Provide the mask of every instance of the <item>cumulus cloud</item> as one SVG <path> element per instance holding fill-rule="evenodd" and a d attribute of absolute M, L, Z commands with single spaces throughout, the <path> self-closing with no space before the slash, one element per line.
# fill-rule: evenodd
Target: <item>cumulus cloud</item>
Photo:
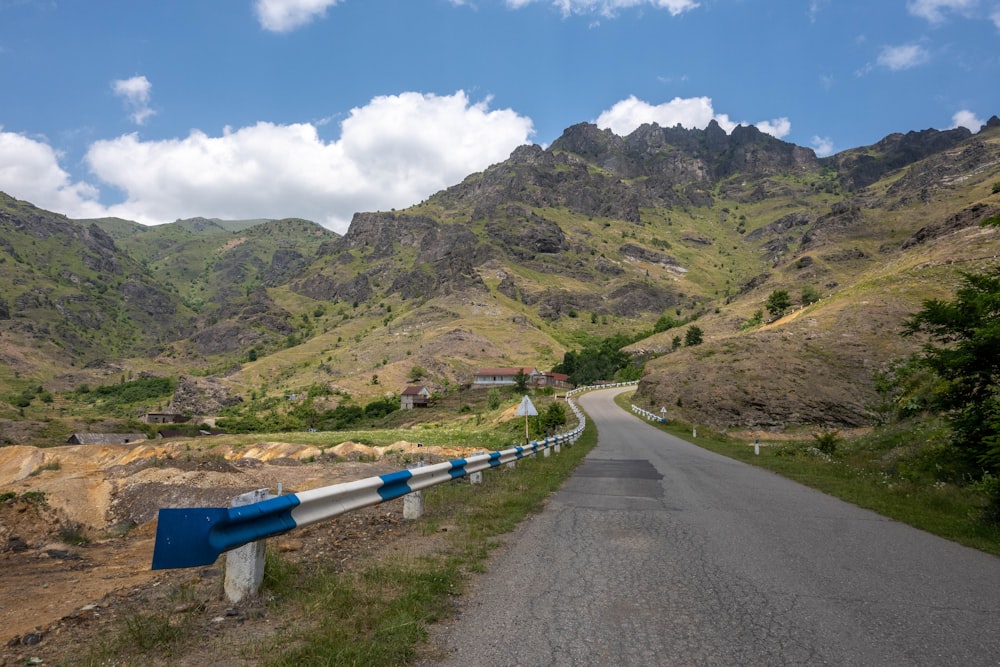
<path fill-rule="evenodd" d="M 788 135 L 791 130 L 791 122 L 786 116 L 768 121 L 761 121 L 755 124 L 760 131 L 780 139 Z"/>
<path fill-rule="evenodd" d="M 710 97 L 676 98 L 663 104 L 653 105 L 631 96 L 618 102 L 609 109 L 601 113 L 595 122 L 599 127 L 610 130 L 620 136 L 626 136 L 644 123 L 655 123 L 662 127 L 671 127 L 678 125 L 690 129 L 704 129 L 713 119 L 728 133 L 741 123 L 732 121 L 727 114 L 716 114 Z M 786 136 L 791 131 L 791 123 L 786 117 L 756 123 L 757 128 L 778 138 Z"/>
<path fill-rule="evenodd" d="M 831 138 L 814 135 L 811 140 L 811 144 L 815 153 L 819 157 L 825 157 L 831 155 L 835 152 L 834 144 Z"/>
<path fill-rule="evenodd" d="M 994 24 L 999 31 L 1000 29 L 1000 5 L 995 9 L 994 9 L 990 15 L 990 19 Z"/>
<path fill-rule="evenodd" d="M 952 128 L 963 127 L 968 129 L 974 133 L 978 132 L 985 123 L 984 119 L 979 118 L 974 112 L 964 109 L 955 113 L 952 117 Z"/>
<path fill-rule="evenodd" d="M 307 123 L 284 125 L 262 122 L 238 129 L 226 128 L 219 137 L 195 130 L 184 138 L 145 142 L 135 133 L 93 143 L 85 159 L 99 179 L 127 193 L 125 201 L 109 207 L 106 214 L 152 224 L 193 216 L 229 218 L 300 217 L 314 220 L 342 233 L 355 212 L 409 206 L 481 169 L 507 158 L 514 148 L 527 142 L 533 131 L 532 121 L 510 110 L 490 110 L 489 101 L 473 102 L 461 91 L 449 97 L 412 93 L 374 98 L 367 106 L 353 109 L 341 125 L 341 138 L 328 143 L 320 138 L 315 126 Z"/>
<path fill-rule="evenodd" d="M 513 9 L 520 9 L 531 4 L 545 2 L 555 7 L 565 16 L 573 15 L 596 14 L 609 18 L 613 17 L 621 10 L 639 7 L 649 7 L 666 10 L 672 15 L 676 16 L 698 7 L 700 3 L 696 0 L 506 0 L 506 5 Z M 290 32 L 324 16 L 329 8 L 339 4 L 342 0 L 255 0 L 253 8 L 258 21 L 264 29 L 274 32 Z M 449 0 L 453 6 L 463 6 L 469 4 L 466 0 Z"/>
<path fill-rule="evenodd" d="M 338 4 L 340 0 L 256 0 L 254 4 L 254 12 L 260 24 L 264 29 L 274 32 L 289 32 L 324 16 L 327 9 Z"/>
<path fill-rule="evenodd" d="M 97 188 L 85 183 L 73 183 L 68 173 L 59 166 L 61 155 L 45 142 L 16 133 L 6 132 L 0 126 L 0 190 L 16 198 L 28 201 L 39 207 L 60 212 L 72 211 L 79 217 L 97 217 L 104 214 L 101 206 L 96 200 L 98 193 Z"/>
<path fill-rule="evenodd" d="M 927 20 L 932 23 L 942 23 L 945 19 L 945 13 L 950 11 L 965 14 L 969 13 L 978 5 L 978 0 L 910 0 L 907 4 L 908 11 L 913 15 Z"/>
<path fill-rule="evenodd" d="M 115 94 L 123 99 L 127 108 L 131 111 L 130 118 L 136 125 L 143 125 L 149 117 L 156 113 L 149 107 L 152 86 L 151 82 L 144 76 L 136 76 L 129 79 L 113 81 L 112 88 Z"/>
<path fill-rule="evenodd" d="M 897 46 L 884 46 L 877 59 L 877 64 L 892 71 L 899 71 L 909 69 L 927 63 L 930 59 L 930 55 L 922 46 L 915 44 L 908 44 Z"/>
<path fill-rule="evenodd" d="M 598 14 L 608 17 L 614 17 L 620 10 L 638 7 L 650 7 L 667 10 L 671 15 L 675 16 L 698 7 L 700 3 L 695 0 L 507 0 L 507 6 L 517 9 L 538 2 L 548 2 L 560 10 L 564 15 L 579 14 Z"/>

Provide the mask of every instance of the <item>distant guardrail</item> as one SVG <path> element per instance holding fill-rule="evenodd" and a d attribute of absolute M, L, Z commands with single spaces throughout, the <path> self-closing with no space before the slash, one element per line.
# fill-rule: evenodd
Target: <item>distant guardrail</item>
<path fill-rule="evenodd" d="M 159 510 L 152 569 L 166 569 L 204 566 L 212 564 L 222 553 L 354 510 L 392 500 L 420 490 L 518 460 L 566 444 L 572 444 L 581 436 L 587 420 L 570 396 L 591 389 L 624 385 L 616 384 L 575 389 L 566 394 L 567 403 L 579 421 L 577 427 L 568 432 L 501 451 L 491 452 L 296 493 L 276 496 L 257 502 L 226 508 L 163 508 Z"/>
<path fill-rule="evenodd" d="M 617 383 L 608 383 L 584 386 L 576 388 L 567 392 L 566 394 L 567 398 L 585 392 L 593 390 L 613 388 L 629 386 L 637 386 L 639 382 L 637 379 L 633 381 Z"/>
<path fill-rule="evenodd" d="M 631 408 L 632 412 L 637 414 L 651 421 L 655 421 L 661 423 L 668 423 L 665 414 L 658 415 L 648 410 L 639 407 L 632 403 Z"/>

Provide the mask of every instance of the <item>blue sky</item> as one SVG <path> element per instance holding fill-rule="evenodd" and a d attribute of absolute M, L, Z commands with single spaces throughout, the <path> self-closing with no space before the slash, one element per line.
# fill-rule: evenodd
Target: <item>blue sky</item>
<path fill-rule="evenodd" d="M 569 125 L 590 121 L 624 136 L 644 122 L 702 128 L 714 118 L 727 128 L 746 123 L 823 155 L 876 142 L 891 132 L 965 126 L 975 131 L 1000 108 L 1000 0 L 171 0 L 0 0 L 0 191 L 75 218 L 114 215 L 152 225 L 188 217 L 306 217 L 344 233 L 354 212 L 406 207 L 503 159 L 521 143 L 551 144 Z"/>

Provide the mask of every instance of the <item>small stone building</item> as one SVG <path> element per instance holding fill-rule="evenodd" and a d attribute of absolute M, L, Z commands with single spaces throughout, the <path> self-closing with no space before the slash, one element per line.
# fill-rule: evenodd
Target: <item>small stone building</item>
<path fill-rule="evenodd" d="M 400 408 L 404 410 L 413 409 L 417 407 L 428 407 L 431 394 L 430 390 L 423 386 L 409 386 L 401 393 L 401 403 Z"/>
<path fill-rule="evenodd" d="M 146 423 L 153 424 L 161 424 L 182 423 L 188 420 L 183 414 L 173 413 L 151 413 L 146 414 L 143 419 Z"/>

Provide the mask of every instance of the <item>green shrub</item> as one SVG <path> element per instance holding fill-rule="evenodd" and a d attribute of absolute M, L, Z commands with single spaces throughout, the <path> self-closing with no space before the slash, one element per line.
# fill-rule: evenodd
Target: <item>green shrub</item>
<path fill-rule="evenodd" d="M 835 454 L 840 437 L 838 431 L 833 431 L 825 430 L 813 434 L 817 449 L 824 454 L 831 455 Z"/>
<path fill-rule="evenodd" d="M 46 495 L 44 491 L 28 491 L 20 495 L 21 499 L 31 504 L 42 506 L 47 505 Z"/>
<path fill-rule="evenodd" d="M 984 523 L 996 525 L 1000 525 L 1000 476 L 992 475 L 988 473 L 981 479 L 972 486 L 975 490 L 983 494 L 986 499 L 986 504 L 982 511 L 980 518 Z"/>
<path fill-rule="evenodd" d="M 492 387 L 488 390 L 487 397 L 487 405 L 489 409 L 494 410 L 498 409 L 502 402 L 502 395 L 498 387 Z"/>

